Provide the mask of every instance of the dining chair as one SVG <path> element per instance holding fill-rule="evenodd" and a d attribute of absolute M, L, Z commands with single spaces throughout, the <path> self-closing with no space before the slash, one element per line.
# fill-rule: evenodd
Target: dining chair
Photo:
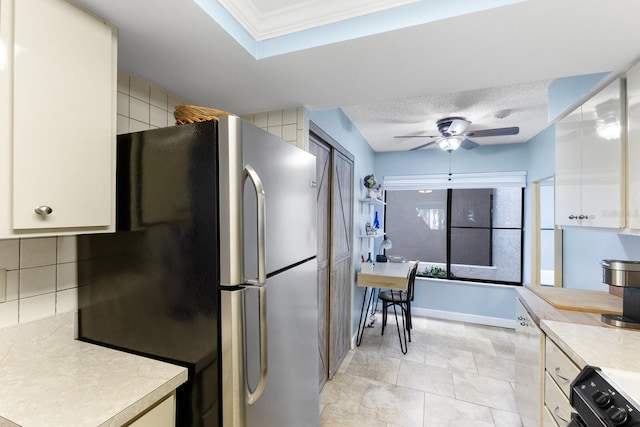
<path fill-rule="evenodd" d="M 408 333 L 408 339 L 411 343 L 411 331 L 412 327 L 411 314 L 411 303 L 414 299 L 415 280 L 419 263 L 417 259 L 414 265 L 412 266 L 407 275 L 407 291 L 401 291 L 385 290 L 379 292 L 378 299 L 382 301 L 382 335 L 384 335 L 384 331 L 387 321 L 387 316 L 388 308 L 394 305 L 401 308 L 403 321 L 406 317 L 406 329 Z"/>

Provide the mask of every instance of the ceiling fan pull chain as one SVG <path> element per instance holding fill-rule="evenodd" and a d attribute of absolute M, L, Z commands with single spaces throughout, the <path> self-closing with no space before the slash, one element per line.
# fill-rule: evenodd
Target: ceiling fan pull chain
<path fill-rule="evenodd" d="M 450 151 L 448 152 L 449 158 L 449 168 L 448 181 L 451 181 L 452 179 L 451 162 L 452 151 Z"/>

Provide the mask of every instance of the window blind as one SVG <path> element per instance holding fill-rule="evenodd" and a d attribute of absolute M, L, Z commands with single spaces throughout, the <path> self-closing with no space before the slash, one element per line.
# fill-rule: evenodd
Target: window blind
<path fill-rule="evenodd" d="M 383 186 L 384 190 L 418 190 L 461 189 L 493 188 L 508 187 L 526 187 L 526 171 L 515 171 L 513 172 L 475 173 L 457 173 L 450 176 L 446 174 L 416 175 L 392 176 L 385 176 L 383 180 Z"/>

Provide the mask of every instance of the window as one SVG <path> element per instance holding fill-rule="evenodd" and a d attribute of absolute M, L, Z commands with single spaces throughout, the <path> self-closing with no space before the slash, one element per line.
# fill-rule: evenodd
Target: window
<path fill-rule="evenodd" d="M 415 176 L 409 179 L 385 178 L 385 232 L 394 244 L 388 254 L 422 261 L 419 275 L 432 277 L 511 284 L 522 284 L 523 210 L 523 190 L 524 182 L 520 180 L 499 182 L 484 174 L 478 174 L 475 184 L 470 176 L 465 183 L 448 182 L 434 183 L 432 177 L 422 185 Z M 446 186 L 459 188 L 433 188 Z"/>

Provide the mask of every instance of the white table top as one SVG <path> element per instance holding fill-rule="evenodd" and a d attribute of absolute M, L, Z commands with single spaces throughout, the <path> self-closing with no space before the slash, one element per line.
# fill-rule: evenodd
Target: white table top
<path fill-rule="evenodd" d="M 383 288 L 399 290 L 406 290 L 407 286 L 407 276 L 410 269 L 416 262 L 393 263 L 389 262 L 385 263 L 378 263 L 374 264 L 372 273 L 359 272 L 357 276 L 357 285 L 359 286 Z"/>

